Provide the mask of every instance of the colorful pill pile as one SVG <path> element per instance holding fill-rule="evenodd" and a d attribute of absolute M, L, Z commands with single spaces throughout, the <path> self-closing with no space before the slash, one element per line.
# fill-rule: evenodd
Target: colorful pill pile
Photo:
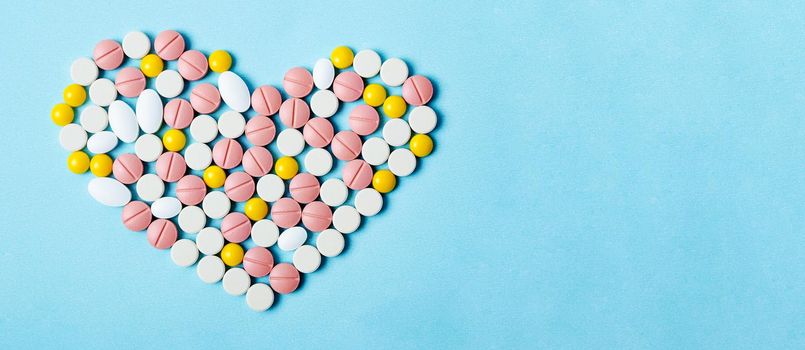
<path fill-rule="evenodd" d="M 122 224 L 131 231 L 146 231 L 147 241 L 156 249 L 169 249 L 172 262 L 183 267 L 194 266 L 201 281 L 212 284 L 222 281 L 223 289 L 230 295 L 246 295 L 247 306 L 256 311 L 265 311 L 274 303 L 274 293 L 287 294 L 297 289 L 303 275 L 317 271 L 323 258 L 339 256 L 345 245 L 345 235 L 357 231 L 363 218 L 379 214 L 386 195 L 398 186 L 399 178 L 412 174 L 419 159 L 433 152 L 433 139 L 428 135 L 436 127 L 437 115 L 428 105 L 434 94 L 433 83 L 423 75 L 411 75 L 405 62 L 395 57 L 383 61 L 377 51 L 363 50 L 356 54 L 346 46 L 335 47 L 329 57 L 314 62 L 312 70 L 300 66 L 288 69 L 279 88 L 268 84 L 252 88 L 232 70 L 232 55 L 219 49 L 206 56 L 202 51 L 188 50 L 182 34 L 166 29 L 152 41 L 142 32 L 127 33 L 121 42 L 110 39 L 99 41 L 89 58 L 75 59 L 69 71 L 73 81 L 51 111 L 51 120 L 60 127 L 59 142 L 68 153 L 67 168 L 78 175 L 89 171 L 95 176 L 88 184 L 88 193 L 102 205 L 122 207 Z M 332 117 L 350 101 L 357 104 L 346 113 L 343 131 Z M 280 252 L 292 253 L 291 264 L 274 260 Z M 345 204 L 354 190 L 352 205 Z"/>

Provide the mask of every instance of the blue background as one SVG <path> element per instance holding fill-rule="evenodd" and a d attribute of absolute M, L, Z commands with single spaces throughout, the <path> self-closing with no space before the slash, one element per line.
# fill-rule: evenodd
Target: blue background
<path fill-rule="evenodd" d="M 2 159 L 0 214 L 0 346 L 48 348 L 227 348 L 254 346 L 278 348 L 805 348 L 805 141 L 805 5 L 798 2 L 706 2 L 630 4 L 589 1 L 555 4 L 520 1 L 474 6 L 463 2 L 367 3 L 343 6 L 303 3 L 245 4 L 99 1 L 79 6 L 12 5 L 2 23 Z M 440 117 L 435 152 L 387 198 L 385 210 L 348 237 L 348 250 L 306 278 L 301 290 L 280 298 L 265 314 L 249 311 L 243 297 L 229 297 L 220 286 L 201 283 L 193 270 L 175 267 L 167 252 L 150 248 L 142 234 L 129 232 L 120 224 L 119 209 L 103 207 L 89 197 L 85 187 L 91 176 L 70 175 L 48 112 L 70 80 L 69 65 L 77 57 L 90 55 L 96 41 L 109 37 L 119 40 L 130 30 L 145 30 L 150 36 L 169 27 L 185 33 L 193 49 L 228 49 L 237 59 L 233 69 L 254 84 L 278 84 L 287 68 L 300 64 L 310 67 L 337 45 L 376 49 L 384 56 L 405 58 L 414 72 L 434 77 L 439 93 L 433 104 Z"/>

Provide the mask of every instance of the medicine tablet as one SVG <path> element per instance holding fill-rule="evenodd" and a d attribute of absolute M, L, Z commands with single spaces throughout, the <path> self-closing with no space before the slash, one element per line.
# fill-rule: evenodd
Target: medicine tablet
<path fill-rule="evenodd" d="M 405 62 L 398 58 L 390 58 L 383 63 L 380 70 L 380 75 L 381 79 L 386 85 L 393 86 L 399 86 L 403 84 L 408 77 L 409 71 Z"/>
<path fill-rule="evenodd" d="M 246 293 L 251 284 L 251 280 L 247 272 L 240 268 L 231 268 L 224 274 L 223 281 L 223 287 L 226 292 L 231 295 L 235 296 L 242 295 Z"/>
<path fill-rule="evenodd" d="M 296 249 L 303 245 L 307 239 L 307 231 L 303 228 L 299 226 L 294 226 L 283 231 L 280 235 L 278 239 L 277 245 L 281 250 L 286 251 L 291 251 Z"/>
<path fill-rule="evenodd" d="M 134 31 L 125 35 L 122 42 L 122 49 L 126 56 L 135 59 L 139 59 L 145 56 L 150 50 L 151 44 L 147 35 L 142 32 Z"/>
<path fill-rule="evenodd" d="M 363 159 L 368 163 L 375 166 L 385 163 L 388 159 L 390 152 L 389 145 L 382 139 L 378 137 L 372 137 L 364 142 L 361 153 Z"/>
<path fill-rule="evenodd" d="M 267 310 L 273 305 L 274 299 L 273 290 L 268 285 L 261 283 L 257 283 L 248 288 L 246 295 L 246 301 L 249 308 L 255 311 L 260 312 Z"/>
<path fill-rule="evenodd" d="M 164 182 L 155 174 L 150 173 L 142 176 L 136 183 L 136 191 L 139 198 L 144 201 L 151 202 L 155 201 L 160 198 L 161 198 L 164 193 L 165 187 Z"/>
<path fill-rule="evenodd" d="M 254 223 L 251 230 L 251 237 L 253 242 L 257 245 L 263 247 L 268 247 L 272 246 L 277 242 L 279 235 L 279 228 L 273 221 L 266 219 L 260 220 Z"/>
<path fill-rule="evenodd" d="M 98 78 L 99 70 L 94 61 L 85 57 L 75 59 L 71 65 L 70 72 L 71 78 L 74 83 L 84 86 L 88 86 Z"/>
<path fill-rule="evenodd" d="M 63 148 L 68 151 L 77 151 L 83 149 L 86 145 L 88 137 L 86 131 L 78 124 L 67 124 L 60 130 L 59 137 L 59 141 L 62 147 Z"/>
<path fill-rule="evenodd" d="M 80 124 L 88 133 L 97 133 L 103 131 L 108 125 L 108 115 L 105 109 L 96 105 L 89 105 L 80 112 Z"/>
<path fill-rule="evenodd" d="M 181 210 L 182 206 L 181 202 L 177 198 L 173 197 L 163 197 L 153 202 L 151 208 L 152 213 L 156 218 L 167 219 L 172 218 L 178 215 Z"/>
<path fill-rule="evenodd" d="M 381 58 L 374 50 L 366 49 L 358 52 L 355 56 L 353 62 L 353 68 L 357 74 L 364 78 L 371 78 L 378 74 L 381 68 Z"/>
<path fill-rule="evenodd" d="M 342 180 L 338 179 L 328 179 L 321 185 L 320 192 L 320 197 L 324 203 L 332 207 L 338 206 L 344 203 L 348 196 L 348 189 Z"/>
<path fill-rule="evenodd" d="M 416 157 L 409 149 L 401 148 L 393 151 L 389 156 L 388 163 L 389 170 L 396 176 L 408 176 L 416 169 Z"/>
<path fill-rule="evenodd" d="M 249 109 L 251 102 L 251 96 L 248 87 L 241 77 L 230 71 L 226 71 L 221 73 L 218 79 L 218 87 L 222 99 L 226 105 L 234 111 L 242 113 Z"/>
<path fill-rule="evenodd" d="M 162 100 L 156 91 L 150 89 L 146 89 L 141 92 L 137 100 L 135 108 L 137 121 L 143 132 L 150 134 L 156 133 L 162 125 L 163 117 L 163 105 Z"/>
<path fill-rule="evenodd" d="M 409 140 L 411 136 L 411 130 L 407 122 L 400 118 L 388 120 L 383 128 L 382 135 L 386 142 L 391 146 L 399 147 L 405 145 Z"/>
<path fill-rule="evenodd" d="M 194 170 L 203 171 L 212 163 L 212 151 L 209 146 L 203 143 L 193 143 L 185 149 L 184 157 L 188 167 Z"/>
<path fill-rule="evenodd" d="M 113 133 L 109 131 L 104 131 L 93 134 L 89 138 L 86 146 L 90 153 L 98 154 L 102 154 L 107 153 L 114 149 L 118 145 L 118 140 L 117 136 Z"/>
<path fill-rule="evenodd" d="M 285 192 L 285 185 L 282 179 L 274 174 L 267 174 L 259 179 L 256 185 L 256 191 L 259 197 L 267 202 L 274 202 L 281 198 Z"/>
<path fill-rule="evenodd" d="M 220 252 L 225 242 L 223 235 L 217 228 L 211 227 L 205 227 L 196 235 L 196 244 L 200 252 L 206 255 L 214 255 Z"/>
<path fill-rule="evenodd" d="M 317 176 L 322 176 L 328 173 L 332 169 L 333 163 L 333 159 L 331 153 L 322 148 L 313 148 L 305 155 L 304 162 L 305 170 L 311 174 Z"/>
<path fill-rule="evenodd" d="M 412 130 L 417 133 L 426 134 L 430 132 L 435 128 L 437 121 L 437 117 L 433 109 L 427 106 L 418 106 L 411 111 L 408 118 Z"/>
<path fill-rule="evenodd" d="M 131 192 L 124 184 L 112 178 L 106 177 L 100 177 L 90 180 L 88 186 L 88 191 L 95 200 L 104 205 L 115 207 L 122 207 L 131 201 Z"/>
<path fill-rule="evenodd" d="M 200 260 L 197 266 L 197 276 L 204 282 L 210 284 L 216 283 L 223 278 L 225 271 L 225 267 L 223 261 L 219 257 L 212 255 L 208 255 Z"/>
<path fill-rule="evenodd" d="M 178 223 L 181 230 L 188 233 L 199 233 L 205 226 L 207 217 L 201 208 L 192 205 L 183 208 L 178 215 Z"/>
<path fill-rule="evenodd" d="M 322 58 L 317 61 L 314 66 L 313 73 L 313 80 L 315 85 L 318 89 L 325 90 L 329 88 L 332 84 L 334 79 L 335 73 L 332 63 L 329 59 Z"/>
<path fill-rule="evenodd" d="M 109 126 L 116 136 L 124 143 L 131 143 L 137 140 L 139 133 L 139 128 L 134 110 L 125 102 L 121 100 L 116 100 L 111 103 L 108 110 Z"/>
<path fill-rule="evenodd" d="M 338 111 L 339 101 L 336 95 L 331 90 L 319 90 L 313 94 L 310 101 L 310 109 L 315 115 L 324 118 L 328 118 L 332 116 Z"/>
<path fill-rule="evenodd" d="M 195 243 L 191 240 L 187 239 L 182 239 L 175 242 L 171 248 L 170 254 L 173 261 L 176 265 L 183 267 L 188 267 L 192 265 L 197 261 L 199 254 L 198 250 Z"/>
<path fill-rule="evenodd" d="M 220 219 L 227 215 L 231 208 L 231 202 L 224 192 L 220 191 L 210 191 L 205 197 L 202 203 L 202 207 L 207 216 L 213 219 Z"/>
<path fill-rule="evenodd" d="M 144 134 L 138 138 L 135 144 L 135 153 L 143 162 L 152 162 L 157 160 L 162 153 L 163 149 L 163 144 L 161 139 L 157 136 L 153 134 Z"/>
<path fill-rule="evenodd" d="M 382 195 L 376 190 L 372 188 L 366 188 L 359 191 L 358 192 L 355 198 L 355 209 L 362 215 L 368 217 L 376 215 L 382 209 L 383 203 Z"/>
<path fill-rule="evenodd" d="M 223 137 L 235 139 L 243 135 L 245 129 L 246 121 L 242 114 L 234 111 L 228 111 L 220 115 L 217 124 L 218 130 Z"/>
<path fill-rule="evenodd" d="M 179 95 L 184 88 L 184 81 L 179 72 L 174 70 L 165 70 L 158 75 L 155 82 L 156 90 L 160 95 L 166 98 L 173 98 Z"/>
<path fill-rule="evenodd" d="M 198 115 L 192 120 L 190 127 L 190 133 L 194 140 L 203 143 L 208 143 L 214 140 L 218 134 L 218 124 L 215 119 L 208 115 Z"/>
<path fill-rule="evenodd" d="M 305 142 L 302 132 L 296 129 L 288 128 L 279 133 L 277 140 L 277 146 L 281 154 L 293 157 L 299 154 L 304 150 Z"/>
<path fill-rule="evenodd" d="M 296 250 L 293 255 L 293 264 L 301 273 L 311 273 L 317 270 L 321 263 L 321 255 L 317 249 L 310 245 L 303 245 Z"/>
<path fill-rule="evenodd" d="M 102 78 L 92 82 L 89 88 L 89 96 L 91 101 L 95 104 L 101 106 L 109 106 L 112 102 L 116 100 L 118 93 L 114 83 L 110 79 Z"/>
<path fill-rule="evenodd" d="M 316 239 L 316 246 L 322 256 L 331 257 L 337 256 L 344 250 L 345 242 L 343 235 L 335 229 L 328 229 L 321 232 Z"/>
<path fill-rule="evenodd" d="M 359 212 L 353 206 L 340 206 L 334 211 L 333 218 L 333 227 L 341 233 L 348 234 L 356 231 L 360 224 L 361 220 Z"/>

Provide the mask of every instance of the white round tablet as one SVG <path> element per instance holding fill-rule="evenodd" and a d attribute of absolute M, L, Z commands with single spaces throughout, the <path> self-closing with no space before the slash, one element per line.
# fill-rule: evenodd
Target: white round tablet
<path fill-rule="evenodd" d="M 345 239 L 341 233 L 334 229 L 326 229 L 319 234 L 316 240 L 316 246 L 322 256 L 331 257 L 337 256 L 343 251 L 345 244 Z"/>
<path fill-rule="evenodd" d="M 390 153 L 388 161 L 388 167 L 391 172 L 397 176 L 408 176 L 416 169 L 416 157 L 409 149 L 399 148 Z"/>
<path fill-rule="evenodd" d="M 165 187 L 164 183 L 156 174 L 150 173 L 142 176 L 136 183 L 136 191 L 139 198 L 144 201 L 148 202 L 152 202 L 162 197 L 164 193 Z"/>
<path fill-rule="evenodd" d="M 215 119 L 208 115 L 198 115 L 192 120 L 190 127 L 190 133 L 193 139 L 202 143 L 208 143 L 214 140 L 218 134 L 218 125 Z"/>
<path fill-rule="evenodd" d="M 202 205 L 203 210 L 207 216 L 213 219 L 220 219 L 230 212 L 231 206 L 231 202 L 224 192 L 220 191 L 212 191 L 207 194 L 203 200 Z"/>
<path fill-rule="evenodd" d="M 383 204 L 383 199 L 380 193 L 376 190 L 372 188 L 366 188 L 359 191 L 358 192 L 355 198 L 355 209 L 362 215 L 368 217 L 376 215 L 382 208 Z"/>
<path fill-rule="evenodd" d="M 430 106 L 419 106 L 411 110 L 408 118 L 411 129 L 417 133 L 426 134 L 430 132 L 435 128 L 437 121 L 437 117 L 435 112 Z"/>
<path fill-rule="evenodd" d="M 314 66 L 312 74 L 315 86 L 319 89 L 324 90 L 329 88 L 332 84 L 334 79 L 335 73 L 334 67 L 330 59 L 322 58 L 317 60 Z"/>
<path fill-rule="evenodd" d="M 223 275 L 223 287 L 226 292 L 231 295 L 235 296 L 242 295 L 246 293 L 251 284 L 251 280 L 247 272 L 241 268 L 231 268 Z"/>
<path fill-rule="evenodd" d="M 246 295 L 246 301 L 249 308 L 255 311 L 260 312 L 267 310 L 273 305 L 274 299 L 273 290 L 268 285 L 261 283 L 257 283 L 248 288 Z"/>
<path fill-rule="evenodd" d="M 321 255 L 317 249 L 310 245 L 303 245 L 296 250 L 293 255 L 293 264 L 301 273 L 311 273 L 317 270 L 321 263 Z"/>
<path fill-rule="evenodd" d="M 323 202 L 329 206 L 334 207 L 338 206 L 344 203 L 348 196 L 348 189 L 342 180 L 333 178 L 325 181 L 320 188 L 320 196 Z"/>
<path fill-rule="evenodd" d="M 383 63 L 380 70 L 380 75 L 381 79 L 386 85 L 393 86 L 399 86 L 403 84 L 408 77 L 409 71 L 406 63 L 398 58 L 390 58 Z"/>
<path fill-rule="evenodd" d="M 158 157 L 162 154 L 163 148 L 162 140 L 157 136 L 153 134 L 144 134 L 139 137 L 135 143 L 135 153 L 138 157 L 140 159 L 145 162 L 152 162 L 158 159 Z"/>
<path fill-rule="evenodd" d="M 184 88 L 184 80 L 178 72 L 174 70 L 165 70 L 158 75 L 155 82 L 157 92 L 162 96 L 166 98 L 173 98 L 179 95 Z"/>
<path fill-rule="evenodd" d="M 91 101 L 98 106 L 108 106 L 117 99 L 117 91 L 113 81 L 105 78 L 100 78 L 91 83 L 89 90 L 89 96 Z"/>
<path fill-rule="evenodd" d="M 85 57 L 82 57 L 77 59 L 71 64 L 70 71 L 71 78 L 74 83 L 84 86 L 88 86 L 98 78 L 99 70 L 93 60 Z"/>
<path fill-rule="evenodd" d="M 212 227 L 205 227 L 196 235 L 196 244 L 200 252 L 206 255 L 214 255 L 220 252 L 225 242 L 224 238 L 219 229 Z"/>
<path fill-rule="evenodd" d="M 182 208 L 182 204 L 177 198 L 173 197 L 163 197 L 158 199 L 151 204 L 151 210 L 154 217 L 163 219 L 167 219 L 172 218 L 178 215 Z"/>
<path fill-rule="evenodd" d="M 212 163 L 212 151 L 208 145 L 203 143 L 192 143 L 184 150 L 184 156 L 187 166 L 192 169 L 201 171 L 207 168 Z"/>
<path fill-rule="evenodd" d="M 256 192 L 260 198 L 268 202 L 275 202 L 283 196 L 285 192 L 285 185 L 282 179 L 274 174 L 267 174 L 259 179 L 256 185 Z"/>
<path fill-rule="evenodd" d="M 381 68 L 381 58 L 375 51 L 368 49 L 360 50 L 354 57 L 353 62 L 353 68 L 357 74 L 364 78 L 371 78 L 378 74 Z"/>
<path fill-rule="evenodd" d="M 122 48 L 126 56 L 135 59 L 139 59 L 147 55 L 150 50 L 151 44 L 147 35 L 142 32 L 134 31 L 125 35 L 122 42 Z"/>
<path fill-rule="evenodd" d="M 325 149 L 321 148 L 313 148 L 305 155 L 304 162 L 305 170 L 315 176 L 322 176 L 328 173 L 332 169 L 333 163 L 333 159 L 331 153 Z"/>
<path fill-rule="evenodd" d="M 386 162 L 389 156 L 390 150 L 389 146 L 382 138 L 376 137 L 372 137 L 365 141 L 362 147 L 361 155 L 364 160 L 371 165 L 377 166 Z"/>
<path fill-rule="evenodd" d="M 176 265 L 183 267 L 188 267 L 192 265 L 197 261 L 199 254 L 196 244 L 192 240 L 186 239 L 182 239 L 175 242 L 171 248 L 170 252 L 171 258 Z"/>
<path fill-rule="evenodd" d="M 384 139 L 389 145 L 397 147 L 406 144 L 410 138 L 411 129 L 406 121 L 400 118 L 390 120 L 384 125 L 382 133 Z"/>
<path fill-rule="evenodd" d="M 337 112 L 339 105 L 339 101 L 336 95 L 331 90 L 318 90 L 311 96 L 310 105 L 311 110 L 317 117 L 328 118 L 332 116 Z"/>
<path fill-rule="evenodd" d="M 303 135 L 298 129 L 289 128 L 280 132 L 277 138 L 277 146 L 281 154 L 288 156 L 295 156 L 301 153 L 305 146 L 305 141 Z"/>
<path fill-rule="evenodd" d="M 244 133 L 246 121 L 242 114 L 235 111 L 225 111 L 221 116 L 220 114 L 217 125 L 219 131 L 221 135 L 227 138 L 235 138 L 239 137 Z"/>
<path fill-rule="evenodd" d="M 256 222 L 252 225 L 251 236 L 253 242 L 257 245 L 263 247 L 268 247 L 272 246 L 277 242 L 279 235 L 279 230 L 276 224 L 272 220 L 264 219 Z"/>
<path fill-rule="evenodd" d="M 207 218 L 202 209 L 197 206 L 191 206 L 193 205 L 182 208 L 178 216 L 178 223 L 181 230 L 188 233 L 198 233 L 205 227 Z"/>
<path fill-rule="evenodd" d="M 356 231 L 360 224 L 361 218 L 359 213 L 353 206 L 340 206 L 333 212 L 333 227 L 340 232 L 346 234 Z"/>
<path fill-rule="evenodd" d="M 296 249 L 303 245 L 307 239 L 307 231 L 303 228 L 299 226 L 295 226 L 287 229 L 280 234 L 278 240 L 277 245 L 281 250 L 286 251 L 291 251 Z"/>
<path fill-rule="evenodd" d="M 98 154 L 108 153 L 116 147 L 118 143 L 118 138 L 113 132 L 109 131 L 101 131 L 90 136 L 87 141 L 87 148 L 91 153 Z"/>
<path fill-rule="evenodd" d="M 94 133 L 100 132 L 107 128 L 108 124 L 108 113 L 104 108 L 96 105 L 89 105 L 80 112 L 80 124 L 87 132 Z"/>
<path fill-rule="evenodd" d="M 216 283 L 223 278 L 225 271 L 225 267 L 223 261 L 219 257 L 212 255 L 204 256 L 198 263 L 197 268 L 197 276 L 204 282 L 210 284 Z"/>
<path fill-rule="evenodd" d="M 59 136 L 59 141 L 62 147 L 63 148 L 68 151 L 77 151 L 83 149 L 86 145 L 88 138 L 87 132 L 78 124 L 73 123 L 65 125 L 60 131 Z"/>

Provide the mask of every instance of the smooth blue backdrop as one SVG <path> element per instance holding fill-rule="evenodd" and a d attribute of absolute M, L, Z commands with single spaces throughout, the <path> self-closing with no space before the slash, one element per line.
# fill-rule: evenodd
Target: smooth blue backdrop
<path fill-rule="evenodd" d="M 805 348 L 805 111 L 805 5 L 800 2 L 556 2 L 512 1 L 485 4 L 439 1 L 404 3 L 368 2 L 345 6 L 314 3 L 129 2 L 98 1 L 81 5 L 32 4 L 6 6 L 0 32 L 2 39 L 0 95 L 2 102 L 0 205 L 0 347 L 7 348 L 313 348 Z M 309 67 L 337 45 L 374 49 L 409 60 L 414 70 L 438 81 L 436 152 L 388 198 L 386 210 L 349 237 L 349 249 L 308 278 L 300 291 L 280 299 L 266 314 L 250 312 L 242 297 L 229 297 L 219 285 L 201 284 L 193 270 L 173 266 L 167 252 L 150 248 L 141 234 L 126 231 L 119 222 L 119 209 L 99 206 L 86 193 L 89 177 L 69 174 L 48 112 L 70 80 L 67 69 L 74 58 L 89 55 L 96 41 L 140 29 L 152 34 L 170 27 L 188 34 L 192 48 L 230 50 L 236 57 L 235 69 L 252 82 L 278 84 L 285 70 L 300 63 Z"/>

